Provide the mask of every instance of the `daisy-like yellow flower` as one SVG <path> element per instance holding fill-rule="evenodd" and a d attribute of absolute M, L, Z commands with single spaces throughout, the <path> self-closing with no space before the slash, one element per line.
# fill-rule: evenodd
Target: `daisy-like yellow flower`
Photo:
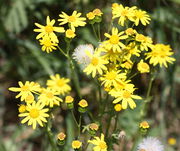
<path fill-rule="evenodd" d="M 97 72 L 101 75 L 103 74 L 103 70 L 107 70 L 107 66 L 106 68 L 105 64 L 108 64 L 108 61 L 103 59 L 100 55 L 99 57 L 99 53 L 96 53 L 90 56 L 90 62 L 87 66 L 83 71 L 84 73 L 85 71 L 87 75 L 91 74 L 92 72 L 92 77 L 94 78 L 97 73 Z"/>
<path fill-rule="evenodd" d="M 134 13 L 134 22 L 136 26 L 138 26 L 140 22 L 145 26 L 150 23 L 150 19 L 151 20 L 149 15 L 148 15 L 146 11 L 139 10 L 135 10 Z"/>
<path fill-rule="evenodd" d="M 58 106 L 61 104 L 59 103 L 64 101 L 60 98 L 55 95 L 58 95 L 57 91 L 53 90 L 55 89 L 48 88 L 46 90 L 45 88 L 38 98 L 39 102 L 43 103 L 47 106 L 53 107 L 54 105 L 58 105 Z"/>
<path fill-rule="evenodd" d="M 41 32 L 37 35 L 36 39 L 39 39 L 45 36 L 45 35 L 49 36 L 52 41 L 56 43 L 57 43 L 59 42 L 57 38 L 57 37 L 54 32 L 58 32 L 63 33 L 65 31 L 63 27 L 56 27 L 54 26 L 55 22 L 54 18 L 53 20 L 50 20 L 49 16 L 47 16 L 46 21 L 46 25 L 44 26 L 37 23 L 34 24 L 38 27 L 40 28 L 38 29 L 34 29 L 35 32 Z"/>
<path fill-rule="evenodd" d="M 102 58 L 108 61 L 112 62 L 116 64 L 116 62 L 120 60 L 122 58 L 120 57 L 122 54 L 122 52 L 115 52 L 111 49 L 106 49 L 102 47 L 103 48 L 99 48 L 97 49 L 101 51 L 103 55 L 102 54 Z"/>
<path fill-rule="evenodd" d="M 34 95 L 30 94 L 32 95 L 28 95 L 25 99 L 25 102 L 30 104 L 34 102 Z"/>
<path fill-rule="evenodd" d="M 144 129 L 148 129 L 150 127 L 148 122 L 146 121 L 144 121 L 140 123 L 139 127 Z"/>
<path fill-rule="evenodd" d="M 74 38 L 76 36 L 75 31 L 71 29 L 67 29 L 65 33 L 65 36 L 68 38 Z"/>
<path fill-rule="evenodd" d="M 127 60 L 123 63 L 121 64 L 121 68 L 122 67 L 129 70 L 130 69 L 133 67 L 133 62 L 129 59 Z"/>
<path fill-rule="evenodd" d="M 152 40 L 150 37 L 142 35 L 143 34 L 136 34 L 135 40 L 138 42 L 139 42 L 139 49 L 142 51 L 146 50 L 147 52 L 148 50 L 148 48 L 152 48 L 153 45 L 152 44 L 153 41 Z"/>
<path fill-rule="evenodd" d="M 69 83 L 70 79 L 66 78 L 61 78 L 59 74 L 57 74 L 53 76 L 53 75 L 50 76 L 50 80 L 47 80 L 47 86 L 50 88 L 55 90 L 59 95 L 63 95 L 67 93 L 71 90 L 71 88 L 68 83 Z"/>
<path fill-rule="evenodd" d="M 103 83 L 105 87 L 109 87 L 113 86 L 116 87 L 118 82 L 119 82 L 123 79 L 126 79 L 126 74 L 124 73 L 119 73 L 122 71 L 118 70 L 110 70 L 112 71 L 108 71 L 99 79 L 102 81 L 102 85 Z"/>
<path fill-rule="evenodd" d="M 19 113 L 22 113 L 26 111 L 26 106 L 23 104 L 21 104 L 18 109 Z"/>
<path fill-rule="evenodd" d="M 132 28 L 129 28 L 125 30 L 126 35 L 131 36 L 136 34 L 138 32 L 136 30 Z"/>
<path fill-rule="evenodd" d="M 101 137 L 94 137 L 94 139 L 92 140 L 88 140 L 88 142 L 94 145 L 95 145 L 95 148 L 94 146 L 93 151 L 107 151 L 107 147 L 108 149 L 106 142 L 104 140 L 104 134 L 101 134 Z"/>
<path fill-rule="evenodd" d="M 159 63 L 160 67 L 162 67 L 163 64 L 166 68 L 168 67 L 167 63 L 171 63 L 172 64 L 175 60 L 176 59 L 171 56 L 174 54 L 171 50 L 172 50 L 169 45 L 159 44 L 155 44 L 157 45 L 153 45 L 155 46 L 153 47 L 151 52 L 146 53 L 146 57 L 147 55 L 146 59 L 150 59 L 149 63 L 153 65 L 154 66 L 158 65 Z"/>
<path fill-rule="evenodd" d="M 88 106 L 88 102 L 84 99 L 83 99 L 79 101 L 78 105 L 83 108 L 89 107 Z"/>
<path fill-rule="evenodd" d="M 47 122 L 46 118 L 50 116 L 45 112 L 48 112 L 49 109 L 48 108 L 44 108 L 44 104 L 42 104 L 39 102 L 35 103 L 37 102 L 33 102 L 30 106 L 30 104 L 27 104 L 26 108 L 26 112 L 25 113 L 21 113 L 20 112 L 19 117 L 24 117 L 26 118 L 22 119 L 21 123 L 23 124 L 27 122 L 28 120 L 28 125 L 32 125 L 32 128 L 35 129 L 36 129 L 37 123 L 42 127 L 43 127 L 43 122 Z"/>
<path fill-rule="evenodd" d="M 72 148 L 74 149 L 78 149 L 82 146 L 82 142 L 81 142 L 78 140 L 74 140 L 72 143 Z"/>
<path fill-rule="evenodd" d="M 92 12 L 90 12 L 86 14 L 86 17 L 90 20 L 91 20 L 95 18 L 95 14 Z"/>
<path fill-rule="evenodd" d="M 109 38 L 109 39 L 103 42 L 103 47 L 104 47 L 109 50 L 111 49 L 115 52 L 121 52 L 122 49 L 120 48 L 125 48 L 125 45 L 121 42 L 119 41 L 125 39 L 129 36 L 125 35 L 124 34 L 123 36 L 124 32 L 120 32 L 120 34 L 117 28 L 113 27 L 112 30 L 112 35 L 111 35 L 107 33 L 103 34 L 108 38 Z"/>
<path fill-rule="evenodd" d="M 102 16 L 103 13 L 102 12 L 100 9 L 94 9 L 93 12 L 94 15 L 97 16 Z"/>
<path fill-rule="evenodd" d="M 58 49 L 55 47 L 59 45 L 57 43 L 53 43 L 49 36 L 47 35 L 45 35 L 42 39 L 38 40 L 40 41 L 40 45 L 42 45 L 42 51 L 46 51 L 47 53 L 52 52 L 52 51 Z"/>
<path fill-rule="evenodd" d="M 150 69 L 149 65 L 142 60 L 137 64 L 137 68 L 140 73 L 147 73 L 151 70 Z"/>
<path fill-rule="evenodd" d="M 115 105 L 114 108 L 115 111 L 118 112 L 122 110 L 122 105 L 118 103 L 118 104 Z"/>
<path fill-rule="evenodd" d="M 133 94 L 133 93 L 135 89 L 130 91 L 128 90 L 112 91 L 109 93 L 116 98 L 116 99 L 112 102 L 116 104 L 117 103 L 121 101 L 122 101 L 122 109 L 127 109 L 128 105 L 129 105 L 131 109 L 133 109 L 137 106 L 136 105 L 134 101 L 134 99 L 142 99 L 140 96 L 136 95 Z"/>
<path fill-rule="evenodd" d="M 40 91 L 41 89 L 39 84 L 38 83 L 26 81 L 24 85 L 20 80 L 18 83 L 20 87 L 19 88 L 17 87 L 10 87 L 9 90 L 15 92 L 19 92 L 18 96 L 17 94 L 16 97 L 17 98 L 21 97 L 21 101 L 23 101 L 28 97 L 26 96 L 33 95 L 32 93 L 35 93 Z"/>
<path fill-rule="evenodd" d="M 134 12 L 136 8 L 135 6 L 130 8 L 131 7 L 123 7 L 123 5 L 121 4 L 116 7 L 112 8 L 113 19 L 118 18 L 119 16 L 119 20 L 118 23 L 122 26 L 124 26 L 124 24 L 126 20 L 130 20 L 133 21 L 134 13 Z"/>
<path fill-rule="evenodd" d="M 138 48 L 138 47 L 135 42 L 132 42 L 128 44 L 125 49 L 127 52 L 126 56 L 128 57 L 126 58 L 131 58 L 131 56 L 135 56 L 134 55 L 138 57 L 139 57 L 141 52 Z"/>
<path fill-rule="evenodd" d="M 81 13 L 76 12 L 78 11 L 73 11 L 72 15 L 70 16 L 63 12 L 61 13 L 63 14 L 58 15 L 62 18 L 57 20 L 61 22 L 60 25 L 63 25 L 67 23 L 69 24 L 71 29 L 74 30 L 75 30 L 76 27 L 81 26 L 85 26 L 86 22 L 85 23 L 86 18 L 84 17 L 80 17 L 81 15 Z"/>

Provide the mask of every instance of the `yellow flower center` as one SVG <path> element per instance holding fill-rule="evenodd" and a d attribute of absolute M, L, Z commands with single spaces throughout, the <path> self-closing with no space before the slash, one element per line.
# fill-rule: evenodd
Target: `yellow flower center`
<path fill-rule="evenodd" d="M 141 34 L 137 34 L 136 36 L 136 40 L 141 42 L 146 40 L 146 37 L 145 36 Z"/>
<path fill-rule="evenodd" d="M 22 113 L 26 111 L 26 106 L 24 105 L 20 105 L 20 107 L 18 109 L 20 113 Z"/>
<path fill-rule="evenodd" d="M 140 123 L 140 127 L 145 128 L 149 128 L 149 125 L 147 121 L 144 121 Z"/>
<path fill-rule="evenodd" d="M 94 13 L 90 12 L 86 15 L 89 20 L 95 19 L 93 18 L 95 17 Z"/>
<path fill-rule="evenodd" d="M 141 66 L 143 69 L 149 69 L 149 67 L 147 63 L 142 63 Z"/>
<path fill-rule="evenodd" d="M 26 102 L 28 103 L 32 103 L 34 100 L 34 96 L 32 95 L 28 95 L 25 99 Z"/>
<path fill-rule="evenodd" d="M 131 97 L 131 93 L 130 93 L 127 91 L 126 90 L 123 94 L 123 98 L 130 98 Z"/>
<path fill-rule="evenodd" d="M 121 13 L 121 16 L 127 16 L 128 12 L 129 11 L 124 9 Z"/>
<path fill-rule="evenodd" d="M 62 131 L 61 133 L 59 133 L 57 137 L 58 137 L 59 140 L 64 140 L 66 136 Z"/>
<path fill-rule="evenodd" d="M 131 28 L 129 28 L 125 31 L 127 35 L 133 35 L 135 33 L 133 29 Z"/>
<path fill-rule="evenodd" d="M 49 98 L 53 98 L 54 96 L 52 92 L 49 92 L 45 95 Z"/>
<path fill-rule="evenodd" d="M 97 57 L 93 57 L 91 61 L 91 63 L 95 66 L 97 66 L 99 62 L 99 59 Z"/>
<path fill-rule="evenodd" d="M 76 140 L 72 142 L 72 147 L 75 149 L 79 149 L 80 148 L 82 143 L 80 141 Z"/>
<path fill-rule="evenodd" d="M 49 38 L 48 40 L 44 40 L 44 42 L 43 42 L 46 47 L 48 47 L 52 46 L 51 40 Z"/>
<path fill-rule="evenodd" d="M 21 87 L 21 90 L 24 91 L 29 91 L 29 86 L 25 86 L 25 85 Z"/>
<path fill-rule="evenodd" d="M 118 44 L 119 40 L 119 37 L 116 35 L 112 35 L 110 38 L 110 43 L 113 44 Z"/>
<path fill-rule="evenodd" d="M 75 16 L 69 16 L 68 21 L 68 22 L 72 23 L 70 22 L 75 22 L 76 20 Z"/>
<path fill-rule="evenodd" d="M 107 79 L 110 80 L 114 80 L 116 77 L 116 73 L 114 72 L 109 72 L 106 76 Z"/>
<path fill-rule="evenodd" d="M 65 84 L 63 79 L 59 79 L 57 82 L 57 84 L 60 88 L 61 87 Z"/>
<path fill-rule="evenodd" d="M 30 113 L 29 114 L 30 117 L 33 118 L 37 118 L 39 115 L 39 110 L 37 109 L 31 109 Z"/>
<path fill-rule="evenodd" d="M 91 123 L 89 127 L 92 131 L 93 130 L 97 131 L 99 128 L 99 126 L 95 123 Z"/>
<path fill-rule="evenodd" d="M 88 105 L 88 104 L 86 100 L 82 99 L 78 104 L 82 107 L 87 107 Z"/>
<path fill-rule="evenodd" d="M 107 147 L 106 143 L 103 141 L 102 140 L 99 144 L 100 149 L 106 149 Z"/>
<path fill-rule="evenodd" d="M 74 35 L 74 31 L 73 31 L 70 29 L 69 28 L 66 32 L 67 35 L 72 36 Z"/>
<path fill-rule="evenodd" d="M 45 30 L 48 34 L 49 33 L 53 32 L 53 26 L 48 25 L 46 27 L 45 25 Z"/>
<path fill-rule="evenodd" d="M 137 11 L 135 14 L 136 17 L 139 18 L 143 18 L 144 17 L 144 13 L 140 11 Z"/>

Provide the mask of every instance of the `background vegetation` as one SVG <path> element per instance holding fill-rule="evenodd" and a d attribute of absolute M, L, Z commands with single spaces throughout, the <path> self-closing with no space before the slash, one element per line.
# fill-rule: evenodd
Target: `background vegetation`
<path fill-rule="evenodd" d="M 61 11 L 72 13 L 73 10 L 77 10 L 85 14 L 95 8 L 99 8 L 105 13 L 110 14 L 103 17 L 107 23 L 111 16 L 110 9 L 112 2 L 117 2 L 129 6 L 135 5 L 149 12 L 152 18 L 152 22 L 146 29 L 146 33 L 153 38 L 154 42 L 161 42 L 165 44 L 170 44 L 175 53 L 176 63 L 172 65 L 167 69 L 161 69 L 157 78 L 154 83 L 152 93 L 155 98 L 148 109 L 148 119 L 150 122 L 151 127 L 149 135 L 158 136 L 162 138 L 168 151 L 174 151 L 180 149 L 178 145 L 179 136 L 180 132 L 179 128 L 180 110 L 179 112 L 180 102 L 179 104 L 180 96 L 180 68 L 179 64 L 180 52 L 180 0 L 124 0 L 120 1 L 102 0 L 96 1 L 98 0 L 0 0 L 0 70 L 0 151 L 25 151 L 34 151 L 39 150 L 39 146 L 42 146 L 43 142 L 42 135 L 38 129 L 35 134 L 30 128 L 19 124 L 17 108 L 18 101 L 14 99 L 13 94 L 8 91 L 8 87 L 17 85 L 17 81 L 21 80 L 22 81 L 37 81 L 41 82 L 49 77 L 50 74 L 59 73 L 68 77 L 69 73 L 66 67 L 67 64 L 64 57 L 57 50 L 49 54 L 42 52 L 38 43 L 35 38 L 37 34 L 32 31 L 35 27 L 34 23 L 37 22 L 44 25 L 46 16 L 48 15 L 52 18 L 57 19 Z M 139 111 L 138 108 L 134 111 L 125 112 L 120 119 L 122 125 L 122 129 L 127 132 L 126 149 L 129 149 L 127 144 L 131 145 L 136 138 L 136 132 L 138 128 L 138 117 Z M 96 44 L 90 28 L 80 28 L 72 46 L 72 51 L 79 43 L 89 43 Z M 71 133 L 71 120 L 68 119 L 67 115 L 65 120 L 61 114 L 67 114 L 60 110 L 61 113 L 57 113 L 58 117 L 56 123 L 60 125 L 64 121 L 66 122 L 68 133 Z M 87 86 L 88 80 L 83 74 L 80 74 L 83 81 L 82 85 L 84 88 L 84 94 L 88 95 L 90 86 Z M 143 93 L 147 78 L 143 76 L 139 85 L 141 95 Z M 167 141 L 171 136 L 177 139 L 176 145 L 172 146 L 168 145 Z M 102 26 L 102 31 L 106 31 L 106 28 Z"/>

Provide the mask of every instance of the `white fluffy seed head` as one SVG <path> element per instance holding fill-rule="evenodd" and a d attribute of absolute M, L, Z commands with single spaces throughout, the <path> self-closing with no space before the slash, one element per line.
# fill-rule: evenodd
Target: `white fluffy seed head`
<path fill-rule="evenodd" d="M 72 55 L 73 56 L 73 60 L 74 58 L 78 63 L 86 65 L 89 64 L 91 59 L 90 60 L 90 55 L 91 57 L 94 53 L 94 49 L 92 45 L 90 44 L 83 44 L 85 45 L 80 45 L 77 47 L 76 48 L 74 51 Z"/>
<path fill-rule="evenodd" d="M 153 137 L 148 137 L 142 140 L 142 141 L 138 146 L 138 151 L 164 151 L 164 148 L 162 144 L 157 138 Z"/>

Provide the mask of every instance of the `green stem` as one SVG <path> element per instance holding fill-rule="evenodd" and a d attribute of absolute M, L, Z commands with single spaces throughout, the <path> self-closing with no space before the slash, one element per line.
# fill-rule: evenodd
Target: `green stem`
<path fill-rule="evenodd" d="M 57 145 L 56 144 L 54 140 L 54 137 L 51 131 L 50 125 L 50 121 L 48 121 L 47 126 L 45 129 L 46 131 L 46 133 L 48 137 L 52 150 L 53 151 L 58 151 Z"/>
<path fill-rule="evenodd" d="M 73 119 L 76 124 L 77 128 L 79 128 L 79 125 L 75 117 L 73 110 L 71 110 L 71 112 Z"/>
<path fill-rule="evenodd" d="M 137 72 L 135 73 L 128 78 L 129 80 L 135 77 L 139 72 Z"/>
<path fill-rule="evenodd" d="M 57 47 L 66 58 L 68 58 L 68 56 L 58 45 Z"/>
<path fill-rule="evenodd" d="M 81 128 L 81 124 L 82 116 L 81 114 L 79 118 L 78 131 L 78 139 L 80 136 Z"/>
<path fill-rule="evenodd" d="M 91 24 L 93 31 L 97 40 L 99 40 L 99 39 L 96 32 L 95 28 L 93 24 Z"/>
<path fill-rule="evenodd" d="M 105 138 L 109 137 L 108 136 L 109 129 L 111 124 L 112 117 L 112 113 L 110 113 L 110 116 L 108 120 L 108 124 L 106 129 Z"/>
<path fill-rule="evenodd" d="M 151 76 L 150 81 L 148 87 L 146 98 L 147 98 L 147 100 L 150 95 L 151 90 L 153 81 L 155 79 L 152 77 Z"/>
<path fill-rule="evenodd" d="M 98 31 L 99 41 L 101 41 L 101 37 L 100 28 L 100 23 L 98 23 L 97 27 L 98 25 Z"/>
<path fill-rule="evenodd" d="M 118 123 L 119 113 L 116 114 L 115 122 L 115 126 L 113 132 L 115 132 L 117 128 Z"/>

